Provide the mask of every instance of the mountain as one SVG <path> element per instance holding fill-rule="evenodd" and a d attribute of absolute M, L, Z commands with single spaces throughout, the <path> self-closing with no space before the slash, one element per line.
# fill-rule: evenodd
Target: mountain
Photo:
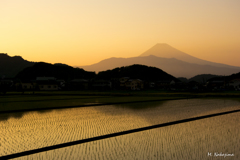
<path fill-rule="evenodd" d="M 142 65 L 135 64 L 133 65 L 124 67 L 116 68 L 112 70 L 103 71 L 98 73 L 97 78 L 98 79 L 105 79 L 109 80 L 112 78 L 131 77 L 129 78 L 136 79 L 146 80 L 150 81 L 171 80 L 180 81 L 171 75 L 165 72 L 160 69 L 155 67 L 151 67 Z"/>
<path fill-rule="evenodd" d="M 20 72 L 17 74 L 16 78 L 23 79 L 21 80 L 27 79 L 31 79 L 33 80 L 37 78 L 35 77 L 54 77 L 58 79 L 62 79 L 66 80 L 86 78 L 86 79 L 91 78 L 93 78 L 97 75 L 93 72 L 89 72 L 79 68 L 74 68 L 70 66 L 66 65 L 58 64 L 53 65 L 48 63 L 43 62 L 39 62 L 37 63 L 36 63 L 32 66 L 24 69 Z"/>
<path fill-rule="evenodd" d="M 229 75 L 234 73 L 238 73 L 240 71 L 240 67 L 230 68 L 232 67 L 219 67 L 208 65 L 203 65 L 185 62 L 177 59 L 175 58 L 162 58 L 151 55 L 149 56 L 144 57 L 142 56 L 138 57 L 126 58 L 111 58 L 103 60 L 98 63 L 91 65 L 87 66 L 83 66 L 79 67 L 82 68 L 87 71 L 97 71 L 95 72 L 103 71 L 116 68 L 118 67 L 127 66 L 135 64 L 140 64 L 159 68 L 175 77 L 185 77 L 190 78 L 196 75 L 203 74 L 208 74 L 225 75 Z"/>
<path fill-rule="evenodd" d="M 175 58 L 182 61 L 190 63 L 198 64 L 203 65 L 209 65 L 217 67 L 232 68 L 240 68 L 240 67 L 237 67 L 224 64 L 218 63 L 216 63 L 200 59 L 192 56 L 176 49 L 167 44 L 163 43 L 158 43 L 148 50 L 144 52 L 144 53 L 140 55 L 142 57 L 152 55 L 159 57 L 166 58 Z"/>
<path fill-rule="evenodd" d="M 34 65 L 34 62 L 30 62 L 26 60 L 19 56 L 15 56 L 11 57 L 9 55 L 2 53 L 0 53 L 0 78 L 4 77 L 8 78 L 12 78 L 16 76 L 18 72 L 19 72 L 24 69 L 24 68 L 29 67 Z"/>

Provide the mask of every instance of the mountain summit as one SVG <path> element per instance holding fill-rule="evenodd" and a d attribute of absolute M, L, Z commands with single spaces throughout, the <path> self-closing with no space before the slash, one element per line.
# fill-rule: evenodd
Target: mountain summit
<path fill-rule="evenodd" d="M 189 57 L 193 57 L 176 49 L 167 44 L 163 43 L 159 43 L 155 45 L 139 56 L 146 56 L 153 55 L 158 57 L 167 58 L 175 58 L 181 60 L 185 60 L 186 58 L 189 59 Z"/>
<path fill-rule="evenodd" d="M 152 55 L 163 58 L 174 58 L 185 62 L 197 64 L 204 65 L 209 65 L 217 67 L 221 67 L 234 68 L 236 69 L 238 67 L 223 64 L 217 63 L 212 62 L 200 59 L 192 56 L 179 50 L 174 48 L 167 44 L 163 43 L 158 43 L 151 48 L 140 55 L 140 57 Z"/>

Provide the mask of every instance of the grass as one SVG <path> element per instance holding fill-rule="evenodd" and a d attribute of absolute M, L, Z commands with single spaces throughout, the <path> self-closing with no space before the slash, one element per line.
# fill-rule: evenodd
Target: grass
<path fill-rule="evenodd" d="M 6 111 L 27 110 L 49 109 L 60 108 L 70 108 L 75 107 L 97 105 L 112 104 L 123 103 L 151 101 L 166 100 L 172 99 L 187 98 L 192 98 L 215 97 L 217 98 L 222 97 L 235 97 L 240 98 L 240 92 L 223 92 L 201 93 L 180 92 L 154 91 L 101 91 L 103 92 L 97 91 L 60 91 L 40 92 L 40 91 L 33 94 L 30 92 L 25 92 L 23 95 L 18 92 L 10 92 L 6 95 L 0 97 L 0 112 Z"/>
<path fill-rule="evenodd" d="M 99 105 L 110 104 L 123 103 L 127 103 L 139 101 L 152 101 L 168 99 L 181 98 L 179 97 L 154 97 L 148 96 L 144 97 L 132 96 L 61 96 L 31 96 L 20 95 L 16 96 L 10 97 L 5 96 L 0 98 L 0 112 L 3 111 L 30 110 L 45 109 L 64 108 L 68 108 L 84 106 Z"/>

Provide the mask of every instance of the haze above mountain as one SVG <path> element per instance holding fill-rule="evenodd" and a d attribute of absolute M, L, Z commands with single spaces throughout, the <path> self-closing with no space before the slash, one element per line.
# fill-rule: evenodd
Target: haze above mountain
<path fill-rule="evenodd" d="M 196 75 L 201 74 L 229 75 L 240 71 L 240 67 L 232 66 L 224 64 L 207 61 L 194 57 L 178 50 L 172 47 L 167 44 L 157 44 L 139 56 L 130 58 L 111 58 L 103 60 L 98 63 L 92 65 L 84 66 L 78 66 L 88 71 L 96 71 L 96 72 L 108 70 L 109 69 L 113 69 L 117 67 L 128 66 L 128 65 L 139 64 L 156 67 L 161 69 L 170 74 L 176 77 L 185 77 L 190 78 Z"/>

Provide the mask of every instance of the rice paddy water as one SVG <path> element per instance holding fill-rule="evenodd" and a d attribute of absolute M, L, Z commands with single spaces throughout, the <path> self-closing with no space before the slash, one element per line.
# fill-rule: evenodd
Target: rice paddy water
<path fill-rule="evenodd" d="M 39 112 L 35 111 L 31 112 L 0 114 L 0 130 L 1 134 L 0 143 L 0 156 L 2 156 L 47 146 L 93 137 L 126 130 L 158 124 L 194 117 L 238 109 L 240 109 L 240 101 L 232 99 L 188 99 L 184 100 L 177 100 L 153 102 L 149 102 L 115 105 L 110 105 L 67 109 L 49 110 Z M 54 150 L 17 158 L 22 160 L 29 159 L 102 159 L 202 159 L 240 159 L 240 112 L 229 114 L 165 127 L 120 136 L 96 141 L 77 145 Z M 228 154 L 225 158 L 223 154 Z"/>

